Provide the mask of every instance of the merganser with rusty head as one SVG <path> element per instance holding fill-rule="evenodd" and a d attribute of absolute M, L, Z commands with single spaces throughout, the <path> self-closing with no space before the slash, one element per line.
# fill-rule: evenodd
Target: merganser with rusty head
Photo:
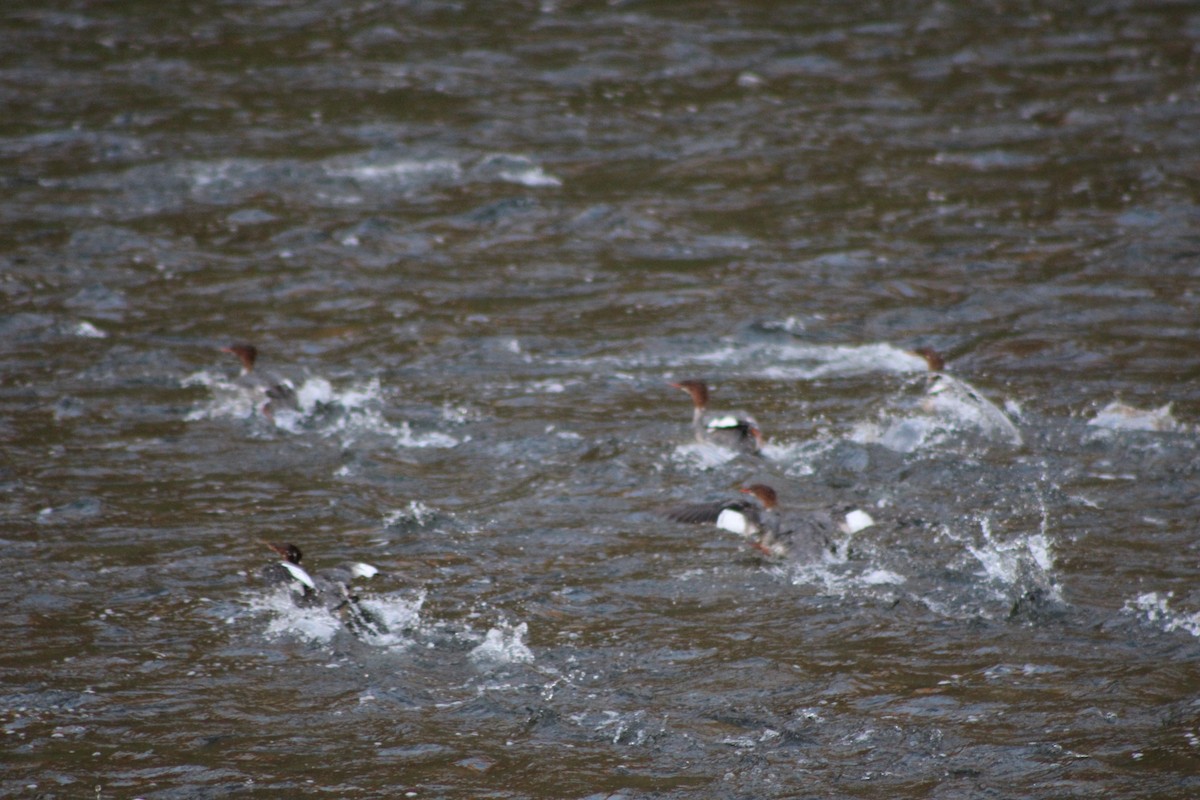
<path fill-rule="evenodd" d="M 946 363 L 944 357 L 937 351 L 932 348 L 926 347 L 922 347 L 911 351 L 916 355 L 920 356 L 926 361 L 927 367 L 930 373 L 940 373 L 946 369 Z"/>
<path fill-rule="evenodd" d="M 738 490 L 754 499 L 733 499 L 719 502 L 681 505 L 669 510 L 666 516 L 673 521 L 690 524 L 713 524 L 722 529 L 742 536 L 754 548 L 770 558 L 806 562 L 816 561 L 828 555 L 837 555 L 836 533 L 855 533 L 874 524 L 873 519 L 864 511 L 856 510 L 846 514 L 842 521 L 836 523 L 831 515 L 818 512 L 785 515 L 780 512 L 777 491 L 766 484 L 757 483 Z"/>
<path fill-rule="evenodd" d="M 940 413 L 972 425 L 985 433 L 996 435 L 1019 447 L 1024 443 L 1021 432 L 1005 412 L 985 397 L 974 386 L 946 372 L 946 362 L 942 354 L 931 348 L 923 347 L 911 351 L 925 360 L 929 371 L 924 407 L 926 411 Z"/>
<path fill-rule="evenodd" d="M 378 573 L 378 569 L 370 564 L 355 561 L 312 574 L 301 565 L 303 552 L 293 543 L 264 543 L 283 559 L 263 568 L 261 576 L 268 584 L 289 586 L 295 604 L 300 607 L 323 607 L 342 620 L 355 635 L 387 633 L 387 627 L 377 615 L 362 606 L 358 596 L 352 591 L 351 584 L 357 578 L 370 578 Z"/>
<path fill-rule="evenodd" d="M 743 412 L 712 412 L 708 410 L 709 390 L 706 382 L 691 379 L 669 383 L 673 387 L 689 393 L 693 403 L 693 428 L 698 442 L 713 444 L 740 452 L 758 454 L 763 444 L 763 436 L 757 422 L 749 415 Z"/>
<path fill-rule="evenodd" d="M 258 354 L 257 346 L 245 343 L 237 343 L 221 348 L 222 352 L 231 354 L 239 358 L 242 368 L 237 382 L 254 393 L 263 395 L 267 398 L 260 408 L 263 414 L 269 418 L 278 410 L 299 410 L 299 403 L 294 386 L 290 380 L 273 376 L 267 376 L 255 371 Z"/>

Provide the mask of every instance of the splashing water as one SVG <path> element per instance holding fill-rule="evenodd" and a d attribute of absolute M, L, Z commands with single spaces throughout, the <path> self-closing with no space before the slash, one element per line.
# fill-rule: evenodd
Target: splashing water
<path fill-rule="evenodd" d="M 730 462 L 737 458 L 739 454 L 732 450 L 710 443 L 692 442 L 676 446 L 671 456 L 673 462 L 685 467 L 705 471 L 714 469 Z"/>
<path fill-rule="evenodd" d="M 479 663 L 497 665 L 517 663 L 531 663 L 535 660 L 533 653 L 524 641 L 528 631 L 527 624 L 523 622 L 513 626 L 506 622 L 501 622 L 499 626 L 488 629 L 483 642 L 470 652 L 471 659 Z"/>
<path fill-rule="evenodd" d="M 460 443 L 455 437 L 436 431 L 415 433 L 407 420 L 396 425 L 385 418 L 383 411 L 386 403 L 382 386 L 377 377 L 341 390 L 336 389 L 325 377 L 309 376 L 295 391 L 297 408 L 278 409 L 269 415 L 262 413 L 263 392 L 202 371 L 187 377 L 182 385 L 208 387 L 212 397 L 187 413 L 186 421 L 257 418 L 277 430 L 292 434 L 314 432 L 323 437 L 337 437 L 343 446 L 353 444 L 360 436 L 383 436 L 396 446 L 410 448 L 452 448 Z"/>
<path fill-rule="evenodd" d="M 1158 627 L 1165 632 L 1183 631 L 1195 637 L 1200 637 L 1200 611 L 1188 613 L 1171 610 L 1170 603 L 1174 593 L 1167 592 L 1164 596 L 1155 591 L 1138 595 L 1124 604 L 1123 611 L 1140 616 L 1147 622 Z"/>
<path fill-rule="evenodd" d="M 1142 410 L 1114 400 L 1100 410 L 1094 418 L 1087 423 L 1090 426 L 1115 431 L 1142 431 L 1177 432 L 1185 429 L 1173 417 L 1170 402 L 1156 409 Z"/>
<path fill-rule="evenodd" d="M 271 591 L 256 593 L 248 599 L 248 607 L 253 613 L 271 615 L 265 631 L 268 638 L 292 637 L 318 644 L 329 644 L 345 627 L 344 622 L 323 606 L 297 606 L 288 587 L 281 587 Z M 382 621 L 388 632 L 363 634 L 358 638 L 371 645 L 390 649 L 405 648 L 415 641 L 407 634 L 422 627 L 420 613 L 425 601 L 425 593 L 421 592 L 414 597 L 404 597 L 389 594 L 365 597 L 359 601 L 361 606 Z"/>
<path fill-rule="evenodd" d="M 1046 522 L 1043 517 L 1043 529 L 1035 533 L 1016 536 L 1006 541 L 1002 541 L 993 536 L 990 518 L 982 517 L 977 520 L 980 531 L 980 540 L 975 542 L 944 532 L 950 538 L 961 543 L 965 549 L 978 563 L 981 568 L 977 575 L 1000 589 L 999 597 L 1005 597 L 1009 591 L 1015 590 L 1018 594 L 1031 591 L 1043 592 L 1047 600 L 1062 602 L 1061 590 L 1052 573 L 1054 563 L 1051 541 L 1044 528 Z"/>
<path fill-rule="evenodd" d="M 930 385 L 922 405 L 925 410 L 956 425 L 975 429 L 991 438 L 1005 441 L 1014 446 L 1023 445 L 1023 438 L 1018 428 L 1000 408 L 986 398 L 970 384 L 945 374 L 939 374 Z"/>

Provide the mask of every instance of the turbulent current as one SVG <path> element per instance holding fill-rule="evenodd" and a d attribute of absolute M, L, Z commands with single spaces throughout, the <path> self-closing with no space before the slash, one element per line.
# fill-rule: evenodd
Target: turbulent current
<path fill-rule="evenodd" d="M 0 10 L 0 524 L 0 796 L 40 798 L 968 798 L 1180 798 L 1200 795 L 1200 159 L 1200 12 L 1190 3 L 947 4 L 567 2 L 15 2 Z M 814 558 L 771 558 L 729 530 L 670 519 L 679 504 L 737 500 L 754 483 L 773 486 L 785 512 L 861 513 Z M 262 578 L 278 557 L 266 543 L 295 543 L 313 573 L 351 561 L 379 568 L 349 591 L 369 627 Z M 714 412 L 749 411 L 763 434 L 757 455 L 697 440 L 689 397 L 670 384 L 705 380 Z M 251 374 L 225 349 L 239 342 L 259 349 Z"/>

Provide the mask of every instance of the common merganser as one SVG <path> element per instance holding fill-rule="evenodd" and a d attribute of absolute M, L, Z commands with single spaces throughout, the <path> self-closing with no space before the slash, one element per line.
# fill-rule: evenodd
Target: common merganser
<path fill-rule="evenodd" d="M 1099 411 L 1094 418 L 1088 421 L 1087 425 L 1111 430 L 1175 432 L 1184 428 L 1173 416 L 1170 402 L 1158 408 L 1145 410 L 1134 407 L 1115 399 Z"/>
<path fill-rule="evenodd" d="M 944 358 L 940 353 L 933 349 L 928 347 L 922 347 L 911 351 L 916 355 L 920 356 L 926 361 L 927 367 L 930 373 L 941 373 L 945 368 L 946 364 Z"/>
<path fill-rule="evenodd" d="M 343 620 L 351 631 L 359 635 L 368 633 L 377 635 L 387 633 L 387 627 L 377 616 L 362 606 L 357 595 L 352 592 L 351 583 L 357 578 L 370 578 L 379 572 L 373 565 L 360 562 L 349 563 L 311 574 L 301 564 L 303 556 L 299 547 L 290 543 L 281 544 L 266 542 L 267 546 L 284 560 L 264 566 L 261 576 L 265 582 L 277 585 L 287 585 L 291 590 L 294 602 L 301 607 L 323 607 Z"/>
<path fill-rule="evenodd" d="M 837 547 L 833 537 L 834 532 L 855 533 L 875 523 L 865 511 L 856 510 L 846 514 L 842 522 L 836 524 L 829 514 L 818 512 L 784 516 L 779 512 L 777 491 L 764 484 L 754 484 L 738 490 L 758 501 L 736 499 L 711 503 L 680 505 L 668 511 L 667 518 L 689 524 L 711 524 L 744 537 L 752 547 L 771 558 L 808 562 L 817 560 L 826 555 L 836 555 Z"/>
<path fill-rule="evenodd" d="M 266 376 L 254 371 L 259 351 L 253 344 L 238 343 L 220 349 L 221 351 L 237 356 L 242 366 L 238 381 L 253 392 L 263 394 L 267 399 L 261 406 L 262 413 L 268 417 L 272 417 L 275 411 L 284 409 L 299 410 L 299 404 L 295 388 L 290 380 L 273 376 Z"/>
<path fill-rule="evenodd" d="M 986 433 L 999 434 L 1016 446 L 1024 444 L 1020 431 L 1004 411 L 986 398 L 972 385 L 947 373 L 944 356 L 931 348 L 923 347 L 912 351 L 926 360 L 929 371 L 929 381 L 926 391 L 927 399 L 924 404 L 927 411 L 939 412 L 973 425 Z"/>
<path fill-rule="evenodd" d="M 711 443 L 737 451 L 757 454 L 764 442 L 761 430 L 754 418 L 743 412 L 708 412 L 709 389 L 703 381 L 689 379 L 670 383 L 672 387 L 683 390 L 691 396 L 693 404 L 693 427 L 697 440 L 702 443 Z"/>

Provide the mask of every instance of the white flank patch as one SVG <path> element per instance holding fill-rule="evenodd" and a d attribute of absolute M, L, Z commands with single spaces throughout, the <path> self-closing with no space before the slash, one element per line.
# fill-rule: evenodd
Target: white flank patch
<path fill-rule="evenodd" d="M 845 515 L 845 524 L 846 532 L 852 534 L 873 526 L 875 523 L 872 517 L 866 512 L 860 509 L 857 509 L 850 512 Z"/>
<path fill-rule="evenodd" d="M 716 522 L 717 527 L 730 532 L 743 536 L 747 535 L 748 529 L 748 522 L 746 517 L 742 512 L 732 509 L 725 509 L 720 512 Z"/>
<path fill-rule="evenodd" d="M 716 429 L 732 429 L 740 426 L 739 420 L 735 417 L 731 416 L 725 416 L 711 419 L 707 424 L 707 428 L 711 430 Z"/>
<path fill-rule="evenodd" d="M 372 565 L 361 562 L 357 562 L 350 565 L 350 569 L 353 575 L 357 577 L 371 578 L 378 573 L 378 569 Z"/>

